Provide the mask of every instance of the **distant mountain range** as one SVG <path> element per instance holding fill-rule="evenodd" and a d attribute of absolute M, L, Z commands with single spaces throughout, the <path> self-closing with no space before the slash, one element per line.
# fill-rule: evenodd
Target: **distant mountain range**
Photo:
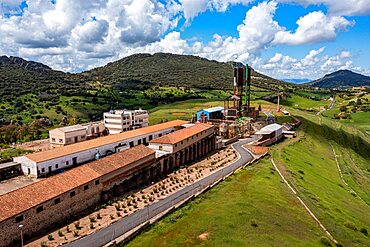
<path fill-rule="evenodd" d="M 302 84 L 307 83 L 312 81 L 313 80 L 309 79 L 303 78 L 305 79 L 281 79 L 282 81 L 291 83 L 296 84 Z"/>
<path fill-rule="evenodd" d="M 349 70 L 339 70 L 339 71 L 329 74 L 326 75 L 322 78 L 311 82 L 306 84 L 314 87 L 327 88 L 340 88 L 351 87 L 366 86 L 370 86 L 370 78 L 369 76 L 365 76 L 361 74 L 356 73 Z"/>

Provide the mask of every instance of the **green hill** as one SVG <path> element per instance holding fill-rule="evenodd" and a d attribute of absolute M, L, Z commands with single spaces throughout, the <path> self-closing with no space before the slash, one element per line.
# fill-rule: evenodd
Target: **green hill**
<path fill-rule="evenodd" d="M 108 64 L 102 67 L 96 68 L 83 74 L 92 80 L 96 79 L 103 82 L 113 84 L 128 84 L 134 82 L 146 82 L 161 86 L 181 86 L 193 88 L 216 89 L 229 89 L 232 87 L 233 77 L 232 63 L 224 63 L 195 56 L 187 55 L 179 55 L 167 53 L 158 53 L 154 54 L 136 54 Z M 252 76 L 253 84 L 262 87 L 269 87 L 283 84 L 282 82 L 253 71 Z"/>
<path fill-rule="evenodd" d="M 339 71 L 329 74 L 326 75 L 322 78 L 309 83 L 307 84 L 314 87 L 327 88 L 338 88 L 351 87 L 366 86 L 370 86 L 370 77 L 366 76 L 353 72 L 349 70 L 339 70 Z"/>

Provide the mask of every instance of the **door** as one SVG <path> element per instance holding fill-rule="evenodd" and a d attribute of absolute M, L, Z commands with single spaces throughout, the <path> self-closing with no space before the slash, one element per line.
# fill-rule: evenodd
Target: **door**
<path fill-rule="evenodd" d="M 72 160 L 73 165 L 77 165 L 77 157 L 73 157 Z"/>
<path fill-rule="evenodd" d="M 48 172 L 51 173 L 52 171 L 52 167 L 50 165 L 48 168 Z"/>

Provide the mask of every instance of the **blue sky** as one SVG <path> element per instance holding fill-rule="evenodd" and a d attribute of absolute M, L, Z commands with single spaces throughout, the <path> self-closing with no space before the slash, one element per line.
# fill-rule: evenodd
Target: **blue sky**
<path fill-rule="evenodd" d="M 370 58 L 370 0 L 275 0 L 271 1 L 235 0 L 94 0 L 56 0 L 50 1 L 24 0 L 0 0 L 0 37 L 0 54 L 18 56 L 44 63 L 58 70 L 77 72 L 93 68 L 135 53 L 143 53 L 168 52 L 182 54 L 196 55 L 224 62 L 234 60 L 252 65 L 256 70 L 276 78 L 304 78 L 315 79 L 340 69 L 350 69 L 370 76 Z"/>

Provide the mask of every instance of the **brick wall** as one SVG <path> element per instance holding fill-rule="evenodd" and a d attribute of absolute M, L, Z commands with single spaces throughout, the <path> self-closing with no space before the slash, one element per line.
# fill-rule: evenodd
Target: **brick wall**
<path fill-rule="evenodd" d="M 47 231 L 56 227 L 56 226 L 65 222 L 70 218 L 92 206 L 98 203 L 100 199 L 100 192 L 102 189 L 102 185 L 101 181 L 97 186 L 93 180 L 92 182 L 79 187 L 62 195 L 30 209 L 19 215 L 23 215 L 24 219 L 20 222 L 16 222 L 16 218 L 18 215 L 0 223 L 0 246 L 16 245 L 20 245 L 20 232 L 19 225 L 23 224 L 23 232 L 25 239 L 31 237 L 40 236 Z M 42 205 L 43 209 L 41 212 L 37 213 L 37 209 Z M 73 191 L 75 192 L 75 196 L 71 197 L 69 193 Z M 55 204 L 55 199 L 60 198 L 60 203 Z M 84 190 L 85 185 L 88 185 L 88 189 Z"/>

